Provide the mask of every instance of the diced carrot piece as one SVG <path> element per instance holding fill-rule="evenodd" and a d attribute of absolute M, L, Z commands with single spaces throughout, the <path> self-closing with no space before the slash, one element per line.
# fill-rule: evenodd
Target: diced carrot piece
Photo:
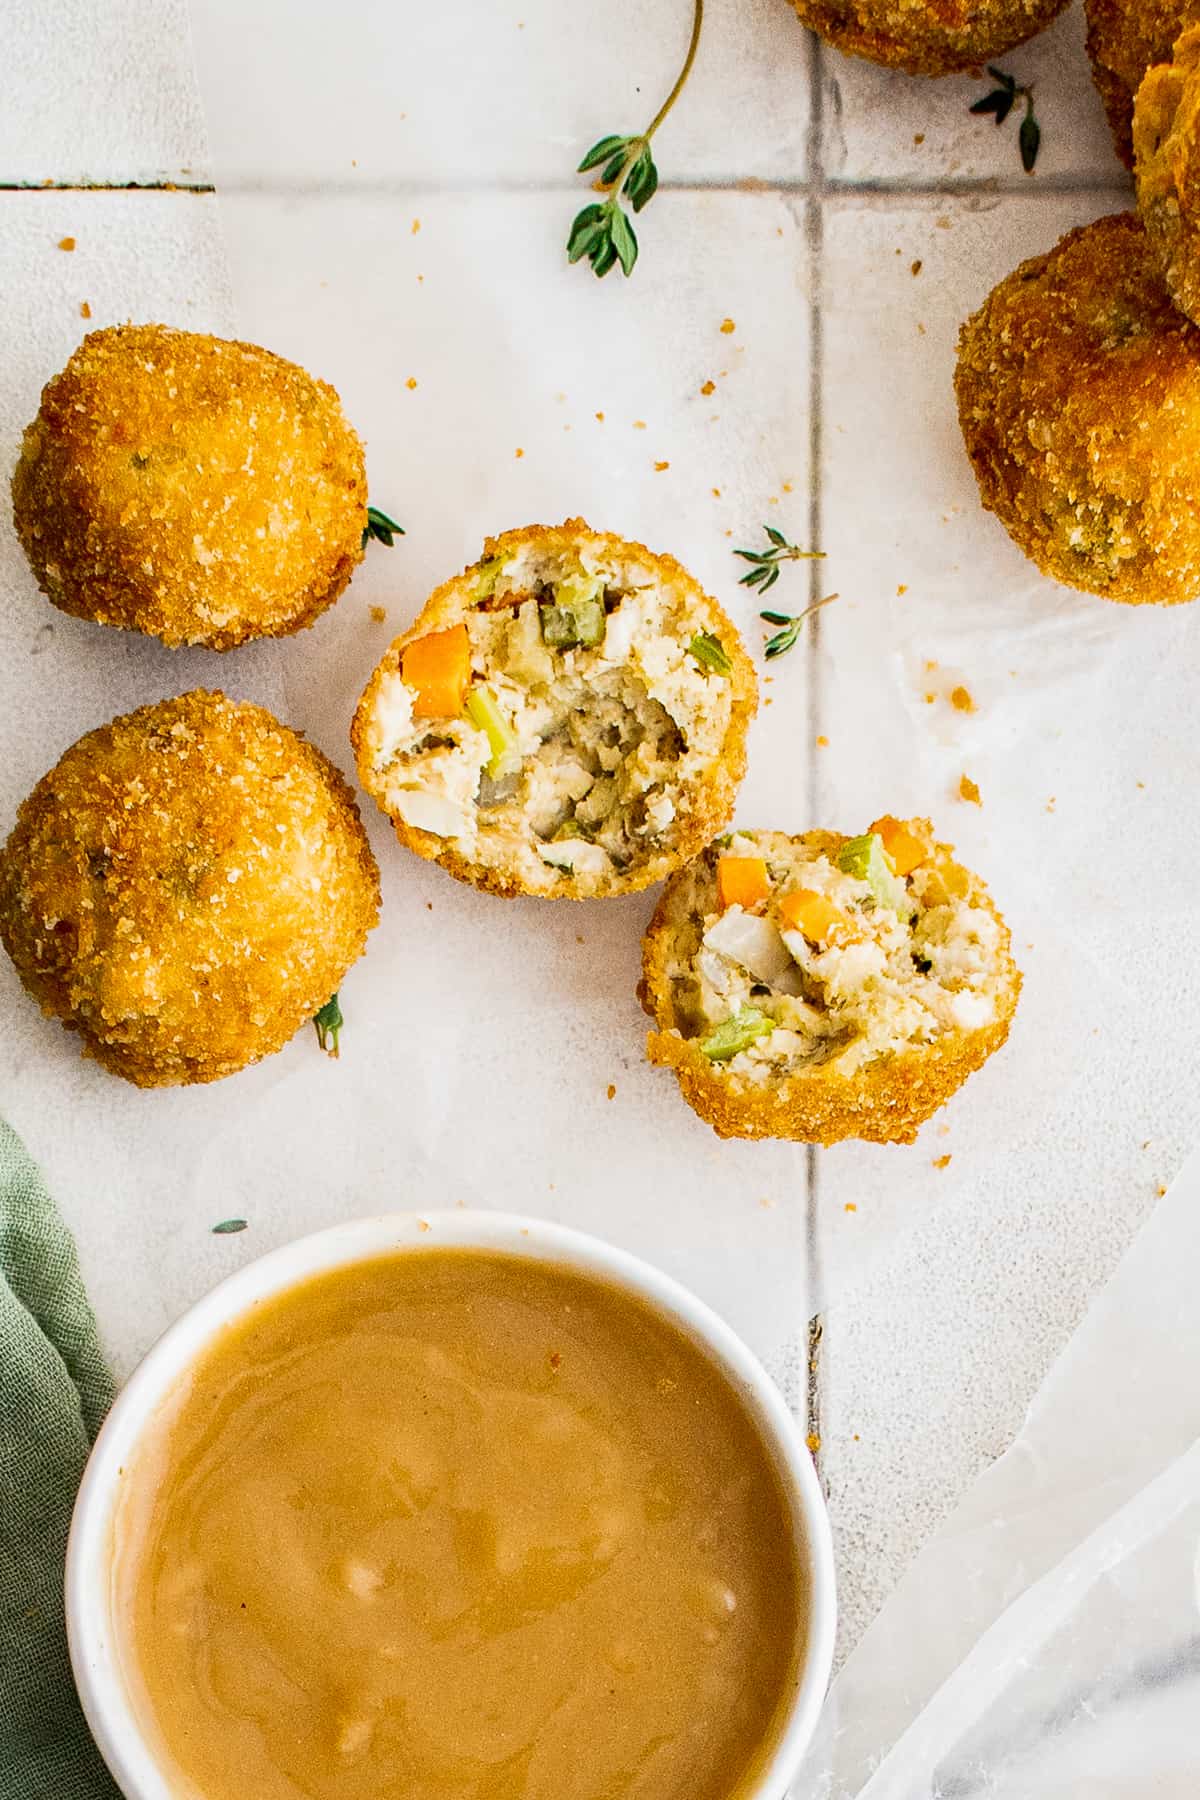
<path fill-rule="evenodd" d="M 905 878 L 929 856 L 931 845 L 916 821 L 899 821 L 888 814 L 873 822 L 870 829 L 881 837 L 884 849 L 897 875 Z"/>
<path fill-rule="evenodd" d="M 854 941 L 861 935 L 850 916 L 826 896 L 812 890 L 798 889 L 785 894 L 780 901 L 780 910 L 787 925 L 802 932 L 809 941 L 821 946 L 840 946 Z"/>
<path fill-rule="evenodd" d="M 436 718 L 457 716 L 462 711 L 470 674 L 470 643 L 466 625 L 461 623 L 450 628 L 428 634 L 411 642 L 402 652 L 401 671 L 405 685 L 415 690 L 413 713 L 414 718 Z"/>
<path fill-rule="evenodd" d="M 736 904 L 749 912 L 768 898 L 770 889 L 765 858 L 743 856 L 720 856 L 717 866 L 718 903 L 722 910 Z"/>

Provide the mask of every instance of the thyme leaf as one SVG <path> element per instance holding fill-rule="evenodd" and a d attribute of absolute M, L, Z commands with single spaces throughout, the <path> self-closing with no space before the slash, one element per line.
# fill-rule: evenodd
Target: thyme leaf
<path fill-rule="evenodd" d="M 987 72 L 998 85 L 973 103 L 969 109 L 971 115 L 992 116 L 996 125 L 1000 126 L 1006 121 L 1018 100 L 1023 101 L 1025 109 L 1018 133 L 1018 147 L 1023 169 L 1028 175 L 1033 173 L 1041 143 L 1041 128 L 1034 111 L 1033 86 L 1019 84 L 1014 76 L 997 67 L 989 65 Z"/>
<path fill-rule="evenodd" d="M 339 997 L 336 992 L 315 1014 L 312 1021 L 316 1031 L 320 1048 L 335 1059 L 339 1056 L 339 1042 L 340 1032 L 344 1024 L 344 1019 L 339 1002 Z"/>
<path fill-rule="evenodd" d="M 367 510 L 367 522 L 362 531 L 362 547 L 364 551 L 369 541 L 373 539 L 389 548 L 393 547 L 395 535 L 405 535 L 404 528 L 381 509 L 368 505 Z"/>

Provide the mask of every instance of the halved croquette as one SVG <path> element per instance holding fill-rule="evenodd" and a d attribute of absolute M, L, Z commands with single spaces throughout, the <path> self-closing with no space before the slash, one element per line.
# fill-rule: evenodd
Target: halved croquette
<path fill-rule="evenodd" d="M 745 765 L 745 731 L 756 704 L 755 675 L 736 631 L 720 607 L 675 560 L 572 519 L 561 526 L 517 529 L 485 544 L 483 560 L 436 589 L 410 630 L 392 644 L 360 701 L 351 731 L 362 783 L 392 819 L 400 842 L 465 881 L 498 894 L 582 898 L 631 892 L 660 879 L 697 851 L 728 818 Z"/>
<path fill-rule="evenodd" d="M 1012 49 L 1049 25 L 1066 4 L 1066 0 L 941 0 L 934 6 L 927 0 L 791 0 L 801 22 L 840 51 L 915 75 L 937 76 L 973 68 Z"/>
<path fill-rule="evenodd" d="M 828 1145 L 852 1137 L 879 1142 L 911 1142 L 919 1126 L 1006 1040 L 1021 977 L 1010 955 L 1010 935 L 980 879 L 958 864 L 926 820 L 899 821 L 888 816 L 857 838 L 816 830 L 795 838 L 776 831 L 740 832 L 720 840 L 669 880 L 644 941 L 640 999 L 656 1025 L 648 1039 L 649 1060 L 674 1070 L 687 1103 L 722 1137 L 781 1138 Z"/>
<path fill-rule="evenodd" d="M 1200 27 L 1193 27 L 1179 38 L 1171 61 L 1149 69 L 1137 93 L 1133 128 L 1138 204 L 1150 247 L 1172 300 L 1195 323 L 1200 320 Z"/>
<path fill-rule="evenodd" d="M 83 1036 L 85 1053 L 141 1087 L 215 1081 L 278 1050 L 328 1001 L 362 951 L 379 909 L 378 874 L 350 788 L 326 757 L 260 707 L 200 689 L 129 713 L 82 737 L 34 787 L 0 856 L 0 934 L 24 984 L 44 1012 Z"/>

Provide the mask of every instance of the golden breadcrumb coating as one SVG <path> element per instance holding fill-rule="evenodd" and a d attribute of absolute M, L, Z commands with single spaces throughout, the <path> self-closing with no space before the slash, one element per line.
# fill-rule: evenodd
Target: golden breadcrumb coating
<path fill-rule="evenodd" d="M 1087 45 L 1094 79 L 1105 107 L 1118 156 L 1129 169 L 1134 167 L 1132 130 L 1135 95 L 1149 67 L 1169 60 L 1174 43 L 1185 28 L 1200 21 L 1200 0 L 1085 0 L 1087 23 Z"/>
<path fill-rule="evenodd" d="M 1177 42 L 1172 62 L 1150 68 L 1137 93 L 1133 126 L 1138 205 L 1151 249 L 1173 302 L 1196 324 L 1200 319 L 1200 26 L 1185 32 Z"/>
<path fill-rule="evenodd" d="M 746 763 L 745 735 L 758 700 L 754 670 L 731 620 L 677 561 L 573 519 L 555 527 L 529 526 L 486 541 L 482 559 L 436 589 L 409 630 L 392 644 L 360 700 L 350 732 L 362 783 L 391 818 L 401 843 L 465 882 L 497 895 L 581 899 L 635 892 L 665 877 L 727 822 Z M 460 715 L 412 722 L 412 696 L 402 680 L 404 652 L 415 641 L 465 624 L 470 638 L 472 690 L 482 683 L 495 695 L 520 745 L 520 772 L 484 800 L 487 746 L 483 733 Z M 557 653 L 539 633 L 539 607 L 581 591 L 594 591 L 607 614 L 601 643 Z M 687 650 L 698 633 L 716 639 L 728 660 L 728 673 L 707 671 Z M 421 828 L 431 805 L 446 815 L 442 831 Z"/>
<path fill-rule="evenodd" d="M 920 1127 L 1006 1039 L 1022 982 L 1010 952 L 1010 934 L 981 880 L 954 860 L 951 846 L 934 842 L 929 821 L 910 821 L 931 846 L 921 879 L 921 906 L 943 934 L 943 947 L 929 950 L 952 970 L 966 945 L 975 965 L 969 980 L 955 972 L 946 991 L 935 996 L 945 1013 L 941 1027 L 913 1027 L 913 1003 L 896 980 L 883 977 L 882 952 L 867 939 L 866 949 L 878 958 L 870 973 L 848 976 L 849 988 L 840 990 L 831 961 L 864 955 L 864 945 L 854 944 L 828 955 L 809 945 L 805 978 L 783 988 L 793 1003 L 755 985 L 750 1003 L 782 1014 L 785 1030 L 758 1040 L 749 1054 L 715 1062 L 700 1046 L 712 1018 L 704 1016 L 706 935 L 720 916 L 716 865 L 725 847 L 738 856 L 760 854 L 770 861 L 772 879 L 783 891 L 812 879 L 853 893 L 858 884 L 838 871 L 838 854 L 849 841 L 844 835 L 816 830 L 793 838 L 778 832 L 734 833 L 669 879 L 645 936 L 639 1000 L 656 1025 L 646 1039 L 650 1063 L 672 1069 L 687 1103 L 721 1138 L 775 1138 L 828 1145 L 850 1138 L 886 1143 L 910 1143 Z M 810 1016 L 817 1036 L 773 1064 L 773 1037 L 788 1036 L 789 1005 Z M 850 994 L 854 1002 L 849 1029 L 842 1025 L 836 1008 Z M 873 1014 L 878 1042 L 865 1039 L 862 1020 Z M 905 1033 L 933 1030 L 929 1041 L 906 1041 Z M 879 936 L 898 935 L 894 918 Z"/>
<path fill-rule="evenodd" d="M 1195 599 L 1200 585 L 1200 333 L 1171 303 L 1139 218 L 1121 213 L 1072 231 L 1048 254 L 1030 259 L 1002 281 L 961 330 L 955 381 L 960 422 L 985 507 L 994 511 L 1013 539 L 1047 576 L 1122 604 L 1177 603 Z"/>
<path fill-rule="evenodd" d="M 12 484 L 15 526 L 40 586 L 56 606 L 77 616 L 154 635 L 169 645 L 197 644 L 223 650 L 253 638 L 283 635 L 309 625 L 341 594 L 362 554 L 366 485 L 362 444 L 346 420 L 334 388 L 263 348 L 157 325 L 133 325 L 91 332 L 43 391 L 39 414 L 27 429 Z"/>
<path fill-rule="evenodd" d="M 1064 7 L 1067 0 L 940 0 L 933 6 L 926 0 L 791 0 L 801 22 L 840 51 L 915 75 L 939 76 L 972 68 L 1000 55 L 1046 28 Z"/>
<path fill-rule="evenodd" d="M 78 740 L 24 801 L 0 859 L 0 934 L 26 988 L 48 1014 L 84 1036 L 84 1052 L 141 1087 L 217 1080 L 280 1049 L 335 992 L 379 917 L 379 875 L 350 788 L 322 754 L 261 707 L 199 689 L 122 716 Z"/>

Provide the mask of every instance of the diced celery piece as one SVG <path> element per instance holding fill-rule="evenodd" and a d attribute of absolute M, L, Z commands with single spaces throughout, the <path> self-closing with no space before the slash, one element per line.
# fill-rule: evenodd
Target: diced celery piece
<path fill-rule="evenodd" d="M 756 1008 L 744 1007 L 717 1026 L 700 1042 L 700 1050 L 713 1061 L 729 1060 L 748 1048 L 756 1040 L 771 1033 L 775 1028 L 775 1022 Z"/>
<path fill-rule="evenodd" d="M 847 840 L 838 853 L 838 865 L 842 872 L 867 883 L 878 904 L 889 907 L 902 917 L 910 916 L 913 909 L 904 882 L 895 875 L 886 856 L 881 835 L 870 833 Z"/>
<path fill-rule="evenodd" d="M 492 754 L 486 768 L 487 775 L 494 781 L 518 771 L 523 763 L 517 740 L 512 728 L 504 717 L 489 687 L 482 684 L 473 687 L 468 693 L 465 703 L 465 710 L 472 723 L 485 732 Z"/>
<path fill-rule="evenodd" d="M 602 598 L 563 598 L 560 590 L 559 601 L 542 603 L 539 608 L 542 639 L 546 645 L 559 650 L 581 647 L 591 648 L 602 642 L 605 634 L 605 613 Z"/>

